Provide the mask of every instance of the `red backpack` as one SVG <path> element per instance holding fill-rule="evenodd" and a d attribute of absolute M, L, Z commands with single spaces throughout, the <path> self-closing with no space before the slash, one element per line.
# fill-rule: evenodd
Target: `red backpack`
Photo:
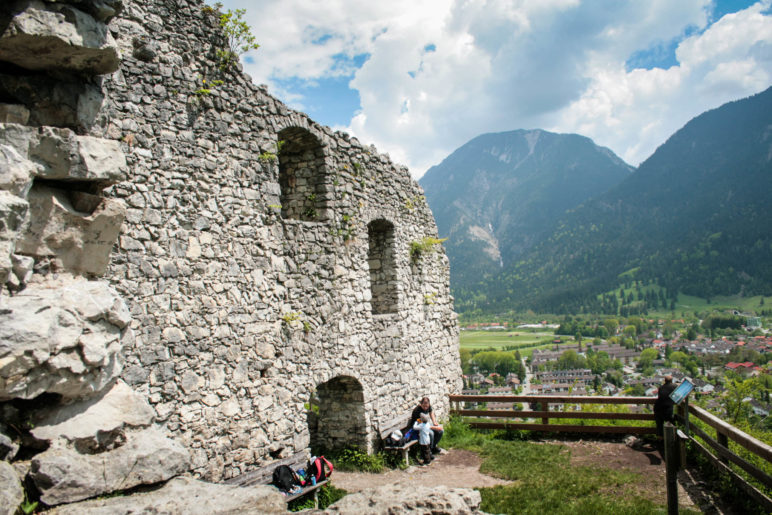
<path fill-rule="evenodd" d="M 313 458 L 308 464 L 306 470 L 306 478 L 304 486 L 312 483 L 311 478 L 315 478 L 317 484 L 318 483 L 330 477 L 333 470 L 333 466 L 331 462 L 327 460 L 324 456 Z"/>

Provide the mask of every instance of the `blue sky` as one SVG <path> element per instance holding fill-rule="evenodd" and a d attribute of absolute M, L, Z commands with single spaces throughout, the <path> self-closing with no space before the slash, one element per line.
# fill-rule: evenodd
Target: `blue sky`
<path fill-rule="evenodd" d="M 246 8 L 248 22 L 262 47 L 242 58 L 246 69 L 256 82 L 269 84 L 269 91 L 292 107 L 304 111 L 320 123 L 346 131 L 410 167 L 415 178 L 471 138 L 485 132 L 535 128 L 582 134 L 610 148 L 633 166 L 640 163 L 689 119 L 722 103 L 754 94 L 772 85 L 772 0 L 752 1 L 671 0 L 403 0 L 382 3 L 351 0 L 223 0 L 226 9 Z"/>

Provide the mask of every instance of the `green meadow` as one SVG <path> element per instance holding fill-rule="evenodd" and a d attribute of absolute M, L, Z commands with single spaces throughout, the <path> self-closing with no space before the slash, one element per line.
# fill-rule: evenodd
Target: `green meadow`
<path fill-rule="evenodd" d="M 516 330 L 498 331 L 472 331 L 466 330 L 460 332 L 460 349 L 478 350 L 492 348 L 499 350 L 503 350 L 508 347 L 510 348 L 514 347 L 520 350 L 524 356 L 530 356 L 531 352 L 533 348 L 544 347 L 550 346 L 554 336 L 554 330 L 542 330 L 514 329 Z"/>

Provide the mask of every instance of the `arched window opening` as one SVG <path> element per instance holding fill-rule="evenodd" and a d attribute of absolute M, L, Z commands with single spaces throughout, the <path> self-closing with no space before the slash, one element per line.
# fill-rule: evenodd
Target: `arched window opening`
<path fill-rule="evenodd" d="M 318 221 L 326 217 L 326 204 L 324 184 L 325 180 L 324 151 L 321 144 L 317 138 L 307 130 L 299 127 L 291 127 L 280 131 L 278 135 L 279 147 L 279 181 L 281 192 L 281 214 L 283 218 L 307 221 Z"/>
<path fill-rule="evenodd" d="M 367 450 L 367 431 L 365 421 L 364 392 L 361 383 L 353 377 L 339 376 L 319 385 L 310 400 L 309 425 L 311 451 L 317 455 L 348 448 L 357 448 L 361 450 Z"/>
<path fill-rule="evenodd" d="M 370 277 L 372 314 L 381 314 L 396 313 L 398 308 L 397 280 L 395 254 L 394 228 L 393 224 L 385 220 L 375 220 L 368 225 L 368 235 L 369 247 L 368 260 Z"/>

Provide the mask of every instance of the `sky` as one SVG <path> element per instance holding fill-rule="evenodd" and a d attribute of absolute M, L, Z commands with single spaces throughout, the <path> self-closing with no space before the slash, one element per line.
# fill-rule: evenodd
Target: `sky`
<path fill-rule="evenodd" d="M 256 84 L 267 84 L 271 94 L 320 123 L 347 132 L 410 168 L 415 179 L 469 140 L 483 133 L 535 128 L 561 133 L 579 133 L 610 149 L 635 167 L 694 116 L 727 102 L 759 93 L 772 85 L 772 0 L 392 0 L 386 3 L 355 0 L 222 0 L 225 9 L 247 9 L 245 17 L 261 47 L 242 56 L 242 63 Z"/>

